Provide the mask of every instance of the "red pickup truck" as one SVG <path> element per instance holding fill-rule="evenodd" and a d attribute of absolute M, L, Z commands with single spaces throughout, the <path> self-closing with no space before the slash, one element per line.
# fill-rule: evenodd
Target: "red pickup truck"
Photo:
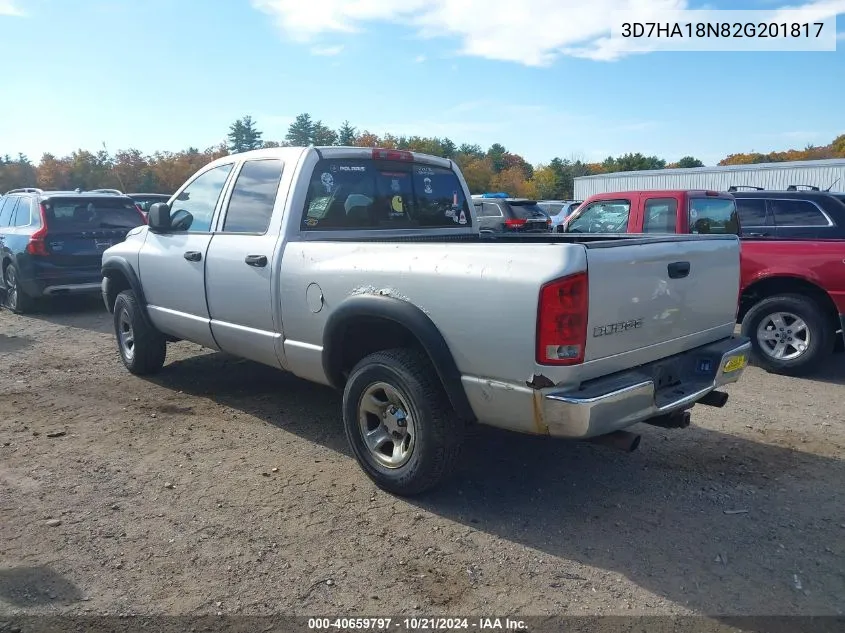
<path fill-rule="evenodd" d="M 590 197 L 564 222 L 563 231 L 578 233 L 733 233 L 741 236 L 741 288 L 737 317 L 744 335 L 751 339 L 756 363 L 770 371 L 788 375 L 804 375 L 815 371 L 833 350 L 839 333 L 845 336 L 845 204 L 832 194 L 800 192 L 756 192 L 736 198 L 731 193 L 694 190 L 607 192 Z M 743 218 L 745 207 L 754 213 L 753 230 Z M 813 206 L 801 206 L 809 200 Z"/>

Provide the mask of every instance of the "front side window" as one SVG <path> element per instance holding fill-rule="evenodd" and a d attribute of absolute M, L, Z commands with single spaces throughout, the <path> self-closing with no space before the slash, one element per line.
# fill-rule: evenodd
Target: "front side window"
<path fill-rule="evenodd" d="M 627 233 L 631 207 L 630 200 L 607 200 L 592 203 L 585 207 L 580 207 L 567 222 L 566 232 L 575 233 Z"/>
<path fill-rule="evenodd" d="M 246 161 L 237 177 L 229 203 L 223 228 L 223 232 L 265 233 L 269 226 L 282 174 L 282 160 Z"/>
<path fill-rule="evenodd" d="M 773 211 L 775 224 L 778 226 L 795 227 L 812 227 L 829 226 L 829 222 L 824 214 L 816 205 L 811 202 L 803 200 L 770 200 Z"/>
<path fill-rule="evenodd" d="M 689 220 L 690 234 L 738 234 L 739 228 L 735 199 L 731 198 L 720 198 L 710 197 L 708 198 L 691 198 L 689 204 Z"/>
<path fill-rule="evenodd" d="M 736 203 L 737 209 L 742 227 L 758 227 L 770 225 L 771 223 L 768 218 L 765 199 L 761 198 L 737 198 Z"/>
<path fill-rule="evenodd" d="M 216 167 L 202 174 L 194 180 L 176 197 L 171 206 L 171 218 L 174 231 L 201 232 L 209 232 L 216 206 L 233 165 L 231 163 Z"/>
<path fill-rule="evenodd" d="M 361 159 L 322 159 L 312 173 L 302 223 L 302 230 L 361 229 L 461 228 L 470 226 L 472 221 L 468 203 L 457 175 L 449 169 L 399 161 L 380 161 Z"/>

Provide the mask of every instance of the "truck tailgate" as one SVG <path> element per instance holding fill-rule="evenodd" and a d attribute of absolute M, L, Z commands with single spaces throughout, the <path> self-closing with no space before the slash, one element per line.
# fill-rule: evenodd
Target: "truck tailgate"
<path fill-rule="evenodd" d="M 692 335 L 689 345 L 672 345 L 674 353 L 724 337 L 732 331 L 736 315 L 740 278 L 740 244 L 735 236 L 668 236 L 664 239 L 599 242 L 586 245 L 589 281 L 589 311 L 585 362 L 593 361 L 648 348 L 658 352 L 662 344 Z M 645 355 L 659 359 L 660 353 Z"/>

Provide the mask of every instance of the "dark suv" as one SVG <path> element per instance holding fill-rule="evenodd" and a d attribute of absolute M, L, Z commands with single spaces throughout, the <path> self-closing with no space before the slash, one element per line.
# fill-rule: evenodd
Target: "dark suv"
<path fill-rule="evenodd" d="M 551 217 L 538 205 L 535 200 L 507 197 L 503 194 L 486 194 L 473 196 L 473 202 L 480 232 L 549 232 L 551 228 Z"/>
<path fill-rule="evenodd" d="M 100 267 L 102 252 L 113 244 L 123 241 L 130 230 L 147 222 L 133 200 L 127 196 L 88 192 L 46 191 L 28 188 L 9 191 L 0 200 L 0 286 L 4 291 L 5 305 L 17 314 L 32 310 L 36 298 L 76 293 L 99 292 L 102 278 Z"/>
<path fill-rule="evenodd" d="M 845 194 L 831 193 L 815 190 L 798 190 L 796 186 L 784 191 L 755 189 L 749 191 L 731 187 L 731 192 L 735 199 L 742 229 L 742 237 L 768 237 L 786 239 L 845 239 Z"/>

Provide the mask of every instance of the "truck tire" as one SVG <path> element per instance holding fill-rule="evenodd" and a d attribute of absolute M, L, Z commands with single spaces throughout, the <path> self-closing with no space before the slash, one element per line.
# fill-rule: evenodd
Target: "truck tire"
<path fill-rule="evenodd" d="M 137 375 L 148 375 L 158 372 L 163 366 L 166 355 L 166 341 L 163 335 L 154 328 L 142 315 L 140 306 L 134 292 L 130 290 L 124 290 L 117 295 L 114 308 L 114 326 L 118 349 L 122 362 L 131 373 Z"/>
<path fill-rule="evenodd" d="M 816 302 L 806 296 L 795 294 L 785 294 L 764 299 L 752 307 L 742 320 L 741 329 L 743 335 L 751 339 L 755 363 L 771 372 L 791 376 L 807 375 L 818 368 L 822 360 L 832 353 L 834 344 L 834 330 L 824 317 L 824 313 Z"/>
<path fill-rule="evenodd" d="M 3 270 L 3 279 L 5 290 L 5 306 L 14 313 L 19 314 L 25 314 L 31 312 L 35 307 L 35 299 L 27 294 L 20 286 L 18 272 L 16 267 L 13 263 L 9 263 Z"/>
<path fill-rule="evenodd" d="M 423 353 L 413 349 L 392 349 L 374 353 L 361 360 L 353 369 L 345 386 L 343 396 L 343 418 L 346 436 L 354 455 L 365 472 L 380 488 L 397 495 L 412 496 L 433 489 L 449 477 L 458 461 L 465 428 L 464 424 L 455 413 L 432 365 Z"/>

